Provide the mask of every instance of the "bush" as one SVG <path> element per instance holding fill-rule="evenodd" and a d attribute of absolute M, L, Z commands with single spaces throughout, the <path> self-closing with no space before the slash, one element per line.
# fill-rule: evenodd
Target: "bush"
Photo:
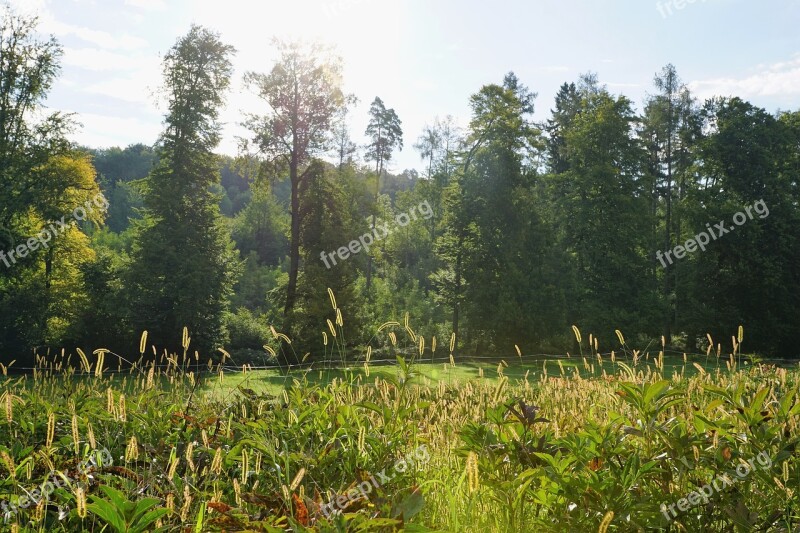
<path fill-rule="evenodd" d="M 263 351 L 263 346 L 268 342 L 271 337 L 269 328 L 262 316 L 254 314 L 246 308 L 241 308 L 232 313 L 228 314 L 226 321 L 226 326 L 228 330 L 230 338 L 230 343 L 228 347 L 230 352 L 247 349 Z"/>

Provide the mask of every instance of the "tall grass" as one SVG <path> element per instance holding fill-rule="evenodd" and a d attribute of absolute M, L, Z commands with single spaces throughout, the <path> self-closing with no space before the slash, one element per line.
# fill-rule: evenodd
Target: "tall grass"
<path fill-rule="evenodd" d="M 568 359 L 542 362 L 535 372 L 524 366 L 522 350 L 517 347 L 518 362 L 499 361 L 493 370 L 468 367 L 452 358 L 444 365 L 420 364 L 433 342 L 418 335 L 408 317 L 381 325 L 375 336 L 414 355 L 399 358 L 391 371 L 371 365 L 369 346 L 361 364 L 323 381 L 313 370 L 282 374 L 272 393 L 258 384 L 266 377 L 245 367 L 232 372 L 227 351 L 204 363 L 192 347 L 189 332 L 184 330 L 182 354 L 157 353 L 142 335 L 139 360 L 130 363 L 105 350 L 40 357 L 32 374 L 9 376 L 5 365 L 0 383 L 0 499 L 14 505 L 37 489 L 53 469 L 70 482 L 42 501 L 6 514 L 0 528 L 15 531 L 305 531 L 673 531 L 792 530 L 799 525 L 798 419 L 800 411 L 798 371 L 760 364 L 742 366 L 740 331 L 731 353 L 714 367 L 686 358 L 669 367 L 663 349 L 653 355 L 629 349 L 619 331 L 620 351 L 600 354 L 592 337 L 585 343 L 575 327 L 581 353 Z M 734 468 L 765 452 L 772 464 L 670 519 L 661 506 L 674 504 L 717 476 Z M 381 471 L 386 472 L 424 443 L 432 459 L 395 474 L 341 512 L 326 519 L 319 505 L 348 494 Z M 331 354 L 344 354 L 344 320 L 331 292 L 332 317 L 326 328 Z M 81 473 L 75 466 L 101 447 L 110 450 L 114 465 L 98 464 Z M 292 346 L 291 340 L 275 330 L 276 351 Z"/>

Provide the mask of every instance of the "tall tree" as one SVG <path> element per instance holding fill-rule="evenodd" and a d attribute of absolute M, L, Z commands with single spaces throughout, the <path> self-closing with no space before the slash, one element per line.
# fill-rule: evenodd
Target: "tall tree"
<path fill-rule="evenodd" d="M 568 171 L 567 155 L 565 148 L 565 132 L 572 124 L 581 107 L 581 97 L 574 83 L 564 83 L 560 88 L 555 99 L 555 109 L 551 110 L 551 117 L 547 122 L 546 129 L 549 135 L 547 141 L 549 168 L 550 172 L 557 174 Z"/>
<path fill-rule="evenodd" d="M 690 256 L 684 282 L 691 297 L 678 325 L 689 331 L 692 323 L 702 324 L 716 342 L 725 343 L 741 324 L 745 326 L 745 351 L 784 357 L 797 352 L 796 343 L 800 325 L 796 303 L 800 297 L 800 277 L 797 266 L 800 262 L 800 198 L 796 163 L 800 148 L 800 122 L 792 123 L 790 114 L 778 119 L 766 111 L 738 98 L 709 100 L 702 109 L 704 125 L 698 156 L 702 177 L 702 186 L 690 191 L 694 208 L 688 215 L 686 222 L 690 234 L 716 232 L 706 250 Z"/>
<path fill-rule="evenodd" d="M 403 139 L 402 122 L 393 108 L 387 109 L 380 98 L 376 97 L 369 110 L 370 120 L 365 134 L 371 139 L 367 146 L 365 157 L 366 161 L 374 161 L 376 166 L 376 189 L 375 193 L 376 203 L 380 194 L 380 182 L 385 169 L 385 164 L 390 161 L 395 149 L 403 150 Z M 366 286 L 368 293 L 371 285 L 372 267 L 372 256 L 368 255 Z M 374 232 L 376 225 L 376 214 L 372 216 L 372 228 Z"/>
<path fill-rule="evenodd" d="M 229 236 L 222 224 L 217 199 L 210 188 L 220 180 L 218 157 L 212 154 L 220 139 L 219 111 L 230 83 L 232 47 L 221 42 L 217 34 L 201 26 L 193 26 L 187 34 L 180 38 L 165 56 L 163 63 L 164 88 L 168 105 L 165 130 L 157 148 L 159 163 L 147 179 L 145 195 L 146 216 L 139 226 L 132 256 L 133 261 L 129 277 L 132 297 L 131 322 L 134 327 L 148 330 L 155 344 L 177 349 L 182 327 L 188 327 L 196 349 L 210 351 L 224 341 L 222 320 L 231 287 L 235 261 Z"/>
<path fill-rule="evenodd" d="M 87 238 L 77 225 L 70 225 L 71 212 L 99 194 L 95 172 L 86 156 L 73 151 L 66 135 L 73 127 L 69 116 L 44 112 L 43 103 L 58 73 L 62 49 L 53 37 L 43 40 L 36 36 L 37 18 L 18 15 L 5 5 L 0 16 L 0 245 L 3 259 L 0 263 L 0 350 L 8 354 L 29 353 L 28 348 L 38 345 L 61 342 L 75 316 L 75 310 L 82 303 L 80 266 L 93 259 Z M 56 234 L 47 228 L 57 219 L 67 225 Z M 95 223 L 103 220 L 99 208 L 90 217 Z M 28 245 L 32 237 L 40 237 L 44 244 Z"/>
<path fill-rule="evenodd" d="M 650 274 L 650 244 L 648 233 L 651 223 L 647 215 L 648 187 L 644 178 L 645 152 L 633 134 L 633 128 L 636 118 L 629 100 L 623 96 L 615 97 L 603 90 L 598 93 L 589 93 L 584 96 L 583 109 L 566 133 L 567 164 L 570 170 L 553 178 L 560 190 L 570 192 L 557 198 L 564 247 L 575 260 L 577 284 L 570 291 L 570 319 L 602 338 L 611 339 L 615 328 L 646 333 L 656 315 L 656 301 Z"/>
<path fill-rule="evenodd" d="M 471 98 L 472 116 L 467 142 L 469 149 L 460 155 L 459 169 L 444 195 L 446 229 L 438 242 L 439 254 L 445 266 L 432 277 L 440 296 L 453 308 L 453 330 L 460 346 L 460 323 L 464 317 L 477 350 L 492 346 L 509 348 L 522 318 L 535 318 L 537 325 L 530 334 L 541 338 L 544 322 L 534 307 L 534 302 L 541 299 L 546 279 L 552 281 L 545 238 L 547 233 L 542 224 L 532 197 L 536 176 L 534 161 L 541 148 L 540 133 L 532 120 L 534 95 L 512 73 L 508 73 L 501 84 L 486 85 Z M 528 278 L 531 269 L 541 276 L 535 282 Z M 532 310 L 533 315 L 528 315 L 521 310 Z M 469 338 L 464 338 L 464 344 L 470 344 Z"/>
<path fill-rule="evenodd" d="M 47 205 L 54 197 L 44 193 L 43 188 L 53 186 L 37 179 L 35 169 L 44 164 L 53 156 L 66 153 L 71 147 L 65 137 L 71 128 L 70 117 L 57 113 L 44 115 L 42 104 L 59 72 L 59 61 L 63 50 L 54 37 L 41 41 L 36 35 L 38 18 L 15 14 L 7 4 L 3 9 L 0 24 L 0 225 L 13 231 L 15 218 L 33 208 Z"/>
<path fill-rule="evenodd" d="M 297 318 L 296 335 L 304 349 L 313 353 L 326 352 L 331 356 L 331 346 L 325 347 L 319 327 L 325 324 L 325 318 L 335 323 L 337 316 L 332 308 L 327 289 L 333 290 L 340 309 L 347 321 L 348 331 L 358 331 L 358 305 L 354 293 L 357 277 L 357 257 L 346 260 L 337 260 L 328 256 L 321 258 L 321 252 L 329 252 L 342 246 L 343 236 L 363 234 L 365 221 L 348 208 L 343 183 L 347 178 L 326 163 L 315 159 L 311 162 L 307 179 L 303 181 L 301 192 L 301 211 L 303 215 L 301 229 L 301 254 L 303 265 L 298 293 L 297 308 L 302 311 Z"/>
<path fill-rule="evenodd" d="M 259 97 L 268 104 L 270 110 L 265 116 L 250 115 L 245 124 L 255 136 L 252 142 L 269 164 L 281 164 L 288 169 L 291 188 L 290 266 L 285 307 L 285 329 L 291 329 L 292 313 L 296 299 L 300 260 L 301 204 L 300 191 L 310 172 L 309 162 L 314 155 L 324 152 L 330 143 L 330 133 L 338 114 L 346 102 L 341 87 L 342 61 L 318 45 L 305 45 L 298 42 L 287 43 L 275 41 L 282 57 L 267 75 L 248 71 L 244 81 L 257 90 Z"/>
<path fill-rule="evenodd" d="M 697 122 L 692 118 L 696 114 L 690 94 L 678 75 L 676 69 L 672 64 L 668 64 L 653 80 L 658 93 L 650 97 L 646 105 L 641 133 L 649 150 L 651 171 L 655 176 L 656 196 L 663 213 L 662 238 L 659 249 L 671 250 L 676 243 L 681 242 L 681 202 L 686 196 L 686 189 L 689 184 L 690 167 L 695 162 L 690 156 L 693 129 Z M 667 343 L 671 342 L 672 331 L 676 322 L 679 304 L 675 295 L 677 289 L 679 265 L 668 264 L 663 274 L 662 299 L 668 311 L 663 321 L 662 331 Z"/>
<path fill-rule="evenodd" d="M 547 287 L 553 285 L 553 276 L 551 232 L 541 217 L 535 193 L 538 178 L 536 161 L 543 147 L 540 131 L 532 119 L 536 95 L 523 85 L 514 73 L 509 73 L 500 85 L 488 85 L 473 97 L 472 138 L 485 138 L 485 143 L 474 152 L 472 164 L 463 177 L 464 193 L 473 214 L 471 222 L 478 236 L 474 249 L 464 257 L 466 290 L 465 316 L 475 348 L 479 351 L 486 349 L 512 350 L 515 342 L 529 344 L 546 337 L 547 331 L 555 328 L 549 306 L 562 299 L 549 292 Z"/>

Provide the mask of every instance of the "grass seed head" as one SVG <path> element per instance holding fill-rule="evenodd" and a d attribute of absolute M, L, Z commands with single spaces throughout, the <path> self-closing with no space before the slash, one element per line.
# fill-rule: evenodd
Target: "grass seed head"
<path fill-rule="evenodd" d="M 71 426 L 72 430 L 72 435 L 74 446 L 74 450 L 76 454 L 79 453 L 80 448 L 79 429 L 78 422 L 78 418 L 77 414 L 73 414 Z"/>
<path fill-rule="evenodd" d="M 138 448 L 138 442 L 135 435 L 130 438 L 130 439 L 126 448 L 125 457 L 125 462 L 130 462 L 138 460 L 139 455 Z"/>
<path fill-rule="evenodd" d="M 146 349 L 147 340 L 148 334 L 147 330 L 143 331 L 140 340 L 140 355 L 143 355 Z"/>
<path fill-rule="evenodd" d="M 478 490 L 479 486 L 479 480 L 478 457 L 474 451 L 470 451 L 467 458 L 466 467 L 466 473 L 467 475 L 469 492 L 472 493 Z"/>
<path fill-rule="evenodd" d="M 327 290 L 328 292 L 332 307 L 334 310 L 338 309 L 334 293 L 332 289 L 328 288 Z"/>
<path fill-rule="evenodd" d="M 295 477 L 292 481 L 289 488 L 290 491 L 293 492 L 299 487 L 304 477 L 306 472 L 306 468 L 301 468 L 298 472 Z"/>
<path fill-rule="evenodd" d="M 572 327 L 574 335 L 578 344 L 581 344 L 582 340 L 581 334 L 577 326 L 573 325 Z"/>
<path fill-rule="evenodd" d="M 48 422 L 46 440 L 46 447 L 50 448 L 52 445 L 54 437 L 55 423 L 55 414 L 51 412 L 48 416 Z"/>
<path fill-rule="evenodd" d="M 614 517 L 614 511 L 609 511 L 604 517 L 602 521 L 598 530 L 598 533 L 606 533 Z"/>

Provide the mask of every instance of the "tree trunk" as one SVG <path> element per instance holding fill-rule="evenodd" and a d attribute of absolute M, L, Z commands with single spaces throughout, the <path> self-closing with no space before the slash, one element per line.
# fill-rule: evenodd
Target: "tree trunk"
<path fill-rule="evenodd" d="M 460 294 L 461 290 L 462 248 L 463 250 L 463 235 L 459 235 L 458 249 L 456 258 L 455 275 L 455 285 L 453 307 L 453 333 L 455 337 L 453 356 L 456 357 L 458 353 L 459 331 Z"/>
<path fill-rule="evenodd" d="M 667 155 L 667 176 L 666 199 L 665 242 L 665 250 L 668 251 L 672 249 L 671 243 L 672 215 L 672 185 L 673 181 L 672 168 L 673 107 L 672 102 L 672 91 L 670 88 L 668 107 Z M 671 301 L 671 292 L 674 286 L 671 282 L 674 275 L 674 264 L 671 262 L 667 264 L 664 282 L 664 295 L 668 306 L 668 310 L 664 330 L 665 343 L 668 345 L 672 342 L 671 335 L 675 317 L 675 309 Z"/>
<path fill-rule="evenodd" d="M 290 167 L 291 195 L 291 216 L 290 259 L 289 278 L 286 303 L 284 313 L 285 320 L 289 321 L 291 312 L 292 312 L 296 298 L 298 274 L 299 270 L 300 226 L 299 181 L 298 176 L 298 164 L 296 158 L 293 158 Z"/>
<path fill-rule="evenodd" d="M 379 199 L 380 191 L 380 180 L 383 168 L 382 159 L 380 156 L 376 162 L 376 193 L 375 197 L 376 201 L 376 207 Z M 372 276 L 372 255 L 368 253 L 367 260 L 366 285 L 367 296 L 370 297 L 370 292 Z M 372 221 L 372 228 L 373 235 L 375 234 L 376 224 L 376 216 L 373 212 Z"/>

